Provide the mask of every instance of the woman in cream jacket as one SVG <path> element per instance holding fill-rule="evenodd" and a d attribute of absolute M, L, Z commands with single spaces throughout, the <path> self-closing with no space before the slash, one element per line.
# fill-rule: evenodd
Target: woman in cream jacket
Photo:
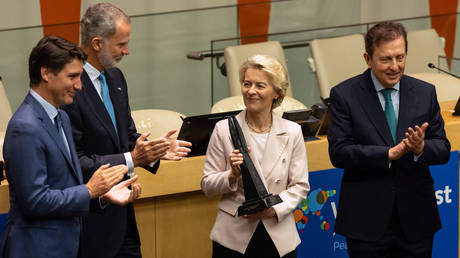
<path fill-rule="evenodd" d="M 295 224 L 292 212 L 306 196 L 309 190 L 307 162 L 305 146 L 301 130 L 298 124 L 281 118 L 271 111 L 280 104 L 285 95 L 288 84 L 287 73 L 283 66 L 275 59 L 269 56 L 257 55 L 248 59 L 242 66 L 240 70 L 240 79 L 242 86 L 242 93 L 246 109 L 236 116 L 241 127 L 250 150 L 250 156 L 263 182 L 269 193 L 278 194 L 283 201 L 264 211 L 254 214 L 238 216 L 237 211 L 238 207 L 245 201 L 240 168 L 243 158 L 239 151 L 234 149 L 229 131 L 227 119 L 217 123 L 210 140 L 206 155 L 206 159 L 201 184 L 202 189 L 206 196 L 222 195 L 215 223 L 210 236 L 213 243 L 213 258 L 230 257 L 296 257 L 296 249 L 300 241 Z"/>

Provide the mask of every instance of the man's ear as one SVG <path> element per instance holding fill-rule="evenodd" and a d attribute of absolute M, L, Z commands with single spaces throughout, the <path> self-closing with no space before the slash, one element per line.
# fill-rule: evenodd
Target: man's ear
<path fill-rule="evenodd" d="M 49 76 L 51 72 L 47 67 L 42 66 L 40 69 L 41 76 L 43 81 L 47 83 L 48 83 L 49 79 Z"/>
<path fill-rule="evenodd" d="M 95 52 L 100 52 L 103 47 L 104 43 L 102 38 L 100 37 L 95 37 L 91 39 L 90 44 L 92 48 Z"/>
<path fill-rule="evenodd" d="M 366 63 L 370 69 L 371 58 L 366 51 L 363 55 L 364 58 Z"/>

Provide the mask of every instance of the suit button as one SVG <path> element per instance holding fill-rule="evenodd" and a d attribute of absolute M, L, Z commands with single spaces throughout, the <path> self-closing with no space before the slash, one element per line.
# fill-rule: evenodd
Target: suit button
<path fill-rule="evenodd" d="M 282 163 L 285 163 L 286 161 L 286 159 L 284 157 L 282 160 Z"/>

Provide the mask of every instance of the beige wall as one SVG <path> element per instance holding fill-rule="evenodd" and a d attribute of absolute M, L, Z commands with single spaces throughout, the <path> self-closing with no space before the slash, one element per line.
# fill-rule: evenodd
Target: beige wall
<path fill-rule="evenodd" d="M 41 25 L 40 6 L 40 1 L 19 0 L 15 1 L 11 0 L 3 0 L 0 4 L 0 30 L 21 27 Z"/>
<path fill-rule="evenodd" d="M 150 15 L 132 18 L 132 29 L 131 54 L 123 60 L 121 67 L 127 78 L 132 109 L 159 108 L 174 110 L 187 115 L 209 113 L 211 105 L 211 84 L 214 84 L 214 102 L 228 95 L 226 76 L 222 76 L 210 59 L 199 61 L 186 59 L 186 54 L 191 51 L 210 49 L 212 40 L 238 36 L 237 9 L 233 6 L 237 0 L 170 0 L 166 1 L 154 0 L 112 0 L 111 2 L 125 10 L 130 15 Z M 272 3 L 269 33 L 300 30 L 397 18 L 423 15 L 428 14 L 428 0 L 387 1 L 373 0 L 293 0 Z M 41 24 L 39 1 L 5 0 L 0 4 L 0 72 L 13 110 L 17 109 L 28 89 L 27 59 L 31 49 L 42 35 L 42 28 L 34 28 L 15 30 L 4 30 L 26 26 L 35 26 Z M 315 76 L 309 69 L 306 60 L 310 55 L 310 49 L 306 47 L 285 50 L 287 63 L 293 87 L 294 97 L 309 106 L 320 101 Z M 271 36 L 269 40 L 292 41 L 363 32 L 366 27 L 354 27 L 345 29 L 332 29 L 319 32 L 305 33 L 295 33 L 279 36 Z M 405 23 L 412 29 L 429 28 L 429 20 Z M 213 48 L 222 48 L 238 43 L 235 41 L 216 43 Z M 89 5 L 99 1 L 82 0 L 82 13 Z"/>
<path fill-rule="evenodd" d="M 429 15 L 429 0 L 387 0 L 383 1 L 379 0 L 362 0 L 361 3 L 360 15 L 361 17 L 361 22 L 366 22 L 381 21 L 393 19 L 397 19 L 409 17 L 413 17 Z"/>
<path fill-rule="evenodd" d="M 139 15 L 151 13 L 156 13 L 176 11 L 204 8 L 215 7 L 229 5 L 233 5 L 237 2 L 234 0 L 171 0 L 166 1 L 162 0 L 136 0 L 132 1 L 120 0 L 114 0 L 108 1 L 122 9 L 130 15 Z M 82 0 L 82 13 L 90 5 L 102 1 L 88 0 Z"/>

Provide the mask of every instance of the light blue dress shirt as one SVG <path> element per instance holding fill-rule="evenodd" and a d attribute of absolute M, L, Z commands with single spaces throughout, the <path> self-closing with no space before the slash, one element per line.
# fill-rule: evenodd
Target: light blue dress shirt
<path fill-rule="evenodd" d="M 98 79 L 101 73 L 97 69 L 87 62 L 86 61 L 83 67 L 90 79 L 95 88 L 95 89 L 99 96 L 102 102 L 103 102 L 102 91 L 102 86 L 100 80 Z M 128 166 L 128 173 L 133 173 L 134 169 L 134 165 L 132 157 L 129 151 L 123 154 L 125 155 L 124 156 L 126 161 L 126 165 Z"/>
<path fill-rule="evenodd" d="M 400 81 L 398 81 L 393 87 L 394 90 L 391 93 L 391 97 L 395 113 L 396 118 L 398 121 L 399 117 L 399 113 L 400 95 Z M 374 74 L 372 70 L 371 71 L 371 77 L 374 85 L 377 92 L 378 97 L 382 107 L 383 111 L 385 111 L 385 98 L 382 91 L 381 90 L 385 89 L 382 84 L 378 81 Z M 414 162 L 417 162 L 419 158 L 422 154 L 423 152 L 418 155 L 414 155 Z M 390 160 L 389 166 L 391 167 L 391 162 Z"/>
<path fill-rule="evenodd" d="M 102 102 L 103 102 L 102 91 L 102 86 L 100 80 L 98 79 L 101 73 L 101 72 L 94 67 L 89 63 L 87 62 L 86 61 L 83 67 L 86 72 L 87 73 L 99 96 Z M 134 175 L 134 165 L 132 157 L 130 153 L 131 152 L 125 152 L 124 155 L 126 162 L 127 167 L 128 165 L 128 175 L 130 176 Z M 150 163 L 148 166 L 153 167 L 157 161 L 153 161 L 155 162 Z"/>
<path fill-rule="evenodd" d="M 393 88 L 394 89 L 391 93 L 391 97 L 395 113 L 396 118 L 398 121 L 399 116 L 399 112 L 400 92 L 400 82 L 398 81 L 399 82 L 395 84 Z M 373 72 L 371 70 L 371 77 L 378 95 L 383 110 L 385 111 L 385 98 L 381 90 L 385 89 L 382 84 L 378 81 Z"/>

